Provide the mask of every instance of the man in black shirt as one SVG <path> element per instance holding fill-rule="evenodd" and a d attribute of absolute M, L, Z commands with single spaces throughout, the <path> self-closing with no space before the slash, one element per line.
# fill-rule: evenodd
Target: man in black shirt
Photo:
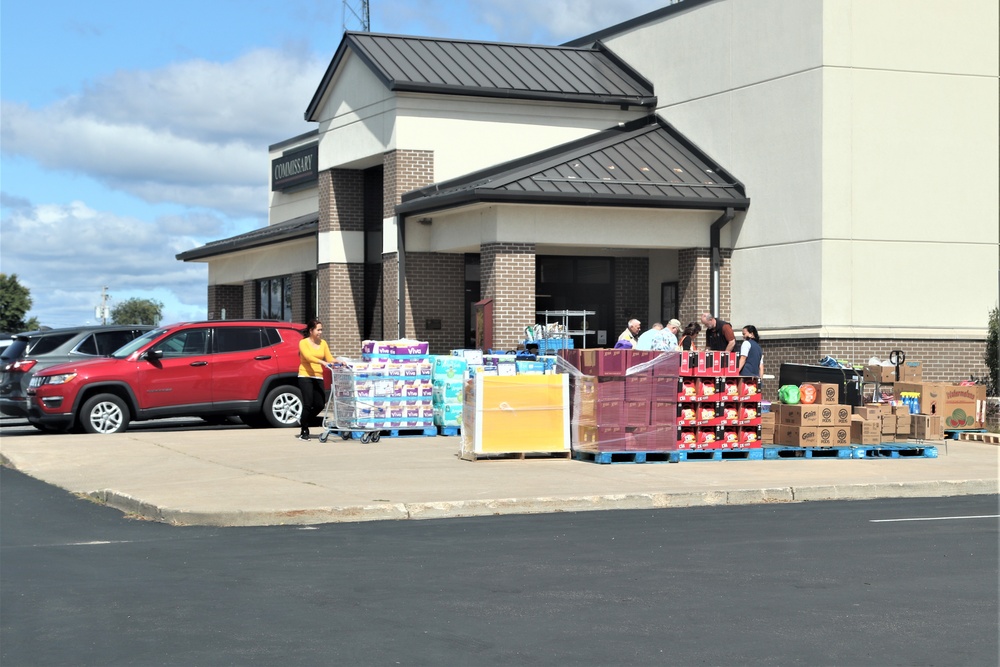
<path fill-rule="evenodd" d="M 717 318 L 708 312 L 702 314 L 701 319 L 702 324 L 706 327 L 706 339 L 707 349 L 712 350 L 730 352 L 735 348 L 735 336 L 731 324 L 723 320 Z"/>

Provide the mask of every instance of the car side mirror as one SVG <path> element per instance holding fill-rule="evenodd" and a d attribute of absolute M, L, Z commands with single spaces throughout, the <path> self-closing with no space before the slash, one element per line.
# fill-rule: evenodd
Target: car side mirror
<path fill-rule="evenodd" d="M 163 357 L 163 351 L 159 349 L 152 349 L 146 351 L 142 356 L 143 359 L 151 361 L 159 359 Z"/>

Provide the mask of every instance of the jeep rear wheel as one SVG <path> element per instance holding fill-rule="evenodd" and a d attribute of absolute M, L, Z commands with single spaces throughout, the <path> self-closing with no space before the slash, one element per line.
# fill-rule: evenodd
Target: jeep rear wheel
<path fill-rule="evenodd" d="M 291 385 L 282 385 L 270 391 L 265 398 L 263 405 L 262 416 L 269 426 L 279 428 L 287 428 L 299 425 L 299 420 L 302 413 L 302 404 L 301 395 L 298 388 Z"/>
<path fill-rule="evenodd" d="M 98 394 L 87 400 L 81 409 L 80 420 L 83 430 L 87 433 L 98 433 L 107 434 L 126 431 L 130 418 L 128 407 L 122 399 L 112 394 Z"/>

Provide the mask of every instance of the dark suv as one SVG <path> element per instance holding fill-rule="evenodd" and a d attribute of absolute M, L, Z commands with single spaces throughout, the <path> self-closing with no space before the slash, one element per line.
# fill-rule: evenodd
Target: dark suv
<path fill-rule="evenodd" d="M 144 325 L 94 325 L 79 327 L 41 330 L 13 335 L 11 344 L 4 348 L 0 358 L 0 413 L 8 416 L 23 417 L 27 415 L 26 395 L 31 377 L 36 373 L 55 364 L 107 356 L 152 328 Z"/>
<path fill-rule="evenodd" d="M 112 433 L 125 431 L 131 421 L 194 415 L 206 418 L 238 416 L 251 426 L 289 427 L 297 424 L 303 406 L 296 382 L 299 362 L 298 347 L 304 325 L 262 320 L 222 320 L 173 324 L 152 330 L 116 351 L 110 358 L 54 366 L 34 375 L 29 388 L 28 420 L 41 429 L 67 430 L 75 426 L 89 433 Z"/>

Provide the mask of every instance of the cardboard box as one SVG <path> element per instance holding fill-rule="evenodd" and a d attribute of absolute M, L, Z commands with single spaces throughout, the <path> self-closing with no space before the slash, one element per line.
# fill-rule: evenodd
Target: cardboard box
<path fill-rule="evenodd" d="M 863 419 L 858 415 L 853 415 L 851 423 L 850 443 L 854 444 L 865 445 L 873 445 L 880 444 L 881 440 L 881 425 L 880 421 L 868 420 Z"/>
<path fill-rule="evenodd" d="M 881 420 L 881 433 L 884 435 L 896 434 L 897 418 L 895 415 L 882 415 Z"/>
<path fill-rule="evenodd" d="M 779 415 L 780 423 L 789 426 L 819 426 L 819 408 L 815 405 L 785 405 L 783 404 Z"/>
<path fill-rule="evenodd" d="M 819 428 L 814 426 L 798 426 L 782 425 L 775 435 L 778 440 L 777 444 L 799 447 L 811 447 L 818 446 L 819 434 Z"/>
<path fill-rule="evenodd" d="M 911 429 L 911 416 L 908 415 L 904 416 L 897 416 L 897 424 L 895 432 L 897 436 L 902 436 L 903 440 L 907 439 Z"/>
<path fill-rule="evenodd" d="M 945 385 L 940 383 L 905 383 L 901 382 L 894 385 L 898 396 L 904 392 L 915 393 L 919 395 L 919 414 L 942 414 L 940 407 L 943 407 Z"/>
<path fill-rule="evenodd" d="M 937 413 L 942 417 L 944 429 L 965 429 L 982 427 L 982 421 L 985 411 L 986 392 L 984 385 L 943 385 L 943 406 L 939 403 L 937 407 Z"/>
<path fill-rule="evenodd" d="M 817 405 L 819 416 L 818 426 L 849 426 L 851 421 L 851 410 L 850 406 L 831 405 Z"/>
<path fill-rule="evenodd" d="M 905 361 L 900 367 L 900 381 L 916 383 L 922 382 L 922 364 L 918 361 Z"/>
<path fill-rule="evenodd" d="M 851 428 L 848 424 L 843 426 L 823 427 L 819 427 L 818 432 L 818 444 L 823 447 L 842 446 L 846 446 L 850 445 L 851 439 Z"/>
<path fill-rule="evenodd" d="M 892 414 L 894 414 L 898 417 L 906 417 L 910 416 L 909 407 L 905 405 L 896 405 L 892 407 Z"/>
<path fill-rule="evenodd" d="M 816 382 L 808 382 L 801 385 L 810 385 L 814 387 L 816 391 L 816 404 L 825 405 L 839 404 L 839 387 L 837 384 Z"/>
<path fill-rule="evenodd" d="M 864 381 L 869 382 L 888 383 L 892 383 L 896 382 L 896 366 L 866 365 L 863 374 Z"/>
<path fill-rule="evenodd" d="M 944 439 L 943 421 L 940 415 L 918 415 L 911 416 L 910 421 L 910 436 L 915 439 L 920 440 L 933 440 L 935 441 Z"/>
<path fill-rule="evenodd" d="M 853 409 L 853 414 L 858 416 L 867 421 L 877 421 L 881 416 L 881 409 L 876 405 L 867 405 L 863 406 L 855 406 Z"/>

